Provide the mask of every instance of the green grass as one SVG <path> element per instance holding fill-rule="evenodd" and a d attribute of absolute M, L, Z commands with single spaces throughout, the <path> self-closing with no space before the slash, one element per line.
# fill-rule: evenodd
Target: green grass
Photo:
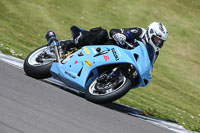
<path fill-rule="evenodd" d="M 49 0 L 28 0 L 2 0 L 0 4 L 0 49 L 3 53 L 13 55 L 23 59 L 34 49 L 42 45 L 46 44 L 45 35 L 48 30 L 53 30 L 57 35 L 58 39 L 68 39 L 71 37 L 69 29 L 71 25 L 76 25 L 87 29 L 99 26 L 101 26 L 107 29 L 115 28 L 140 26 L 141 27 L 145 27 L 153 21 L 161 21 L 169 29 L 169 37 L 158 58 L 154 66 L 153 79 L 149 86 L 143 88 L 139 88 L 132 90 L 124 97 L 118 100 L 117 102 L 144 110 L 145 114 L 159 118 L 174 121 L 183 126 L 187 129 L 200 132 L 200 59 L 200 43 L 199 45 L 200 37 L 200 0 L 159 0 L 122 0 L 118 1 L 114 0 L 61 0 L 57 1 Z M 9 52 L 12 48 L 16 52 L 14 53 Z"/>

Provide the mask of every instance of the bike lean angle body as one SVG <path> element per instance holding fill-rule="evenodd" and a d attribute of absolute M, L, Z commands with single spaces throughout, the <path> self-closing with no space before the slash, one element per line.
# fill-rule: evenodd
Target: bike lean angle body
<path fill-rule="evenodd" d="M 52 56 L 47 57 L 41 54 L 47 53 L 43 51 L 48 51 L 48 46 L 44 46 L 37 49 L 30 54 L 26 59 L 24 63 L 24 69 L 27 75 L 38 79 L 50 77 L 49 71 L 54 78 L 63 82 L 69 87 L 84 94 L 87 100 L 97 103 L 104 103 L 113 101 L 120 98 L 124 95 L 131 89 L 136 88 L 141 86 L 144 87 L 151 81 L 152 77 L 151 73 L 153 68 L 148 55 L 147 50 L 145 46 L 141 41 L 137 41 L 138 45 L 133 49 L 126 49 L 119 47 L 115 45 L 97 45 L 87 46 L 83 47 L 65 58 L 60 59 L 59 52 L 55 41 L 54 46 L 57 59 L 56 60 L 54 56 L 53 62 L 51 61 L 45 63 L 45 60 L 51 60 Z M 45 58 L 42 61 L 38 60 L 39 57 Z"/>

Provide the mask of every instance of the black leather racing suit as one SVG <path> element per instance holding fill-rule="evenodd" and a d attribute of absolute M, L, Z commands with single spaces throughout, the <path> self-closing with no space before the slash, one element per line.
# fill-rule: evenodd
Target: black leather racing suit
<path fill-rule="evenodd" d="M 80 28 L 76 26 L 72 26 L 71 28 L 72 36 L 73 40 L 69 40 L 61 41 L 61 43 L 60 43 L 63 47 L 63 49 L 67 49 L 71 47 L 80 47 L 88 45 L 95 45 L 100 43 L 102 45 L 107 45 L 105 44 L 111 45 L 109 44 L 117 45 L 117 44 L 113 38 L 113 35 L 117 34 L 115 33 L 120 33 L 125 35 L 126 37 L 126 41 L 135 46 L 139 44 L 137 42 L 136 40 L 142 41 L 145 45 L 147 49 L 150 61 L 151 61 L 152 64 L 152 66 L 155 61 L 156 60 L 159 53 L 160 52 L 156 52 L 155 54 L 153 47 L 150 44 L 146 42 L 145 35 L 144 37 L 146 30 L 143 28 L 138 27 L 132 28 L 113 29 L 110 30 L 109 34 L 112 39 L 107 39 L 109 38 L 106 30 L 102 30 L 100 27 L 91 29 L 90 32 L 83 30 Z M 118 42 L 118 46 L 125 48 L 121 43 L 121 46 Z M 105 40 L 101 42 L 100 40 Z M 79 43 L 76 43 L 77 42 Z"/>

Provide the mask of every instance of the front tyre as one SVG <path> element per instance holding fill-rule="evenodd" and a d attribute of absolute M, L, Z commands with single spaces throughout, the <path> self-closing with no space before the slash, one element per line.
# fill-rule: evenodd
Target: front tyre
<path fill-rule="evenodd" d="M 39 48 L 38 48 L 29 54 L 26 58 L 24 62 L 24 70 L 27 75 L 34 78 L 39 79 L 47 78 L 51 77 L 50 70 L 51 67 L 53 62 L 55 59 L 55 57 L 50 56 L 52 55 L 47 54 L 49 50 L 48 46 L 43 46 Z"/>
<path fill-rule="evenodd" d="M 132 83 L 130 79 L 129 79 L 124 75 L 120 75 L 112 81 L 102 83 L 101 81 L 100 84 L 98 78 L 96 79 L 91 83 L 86 91 L 85 95 L 86 99 L 92 102 L 96 103 L 101 104 L 113 101 L 118 99 L 123 96 L 131 89 L 132 85 Z"/>

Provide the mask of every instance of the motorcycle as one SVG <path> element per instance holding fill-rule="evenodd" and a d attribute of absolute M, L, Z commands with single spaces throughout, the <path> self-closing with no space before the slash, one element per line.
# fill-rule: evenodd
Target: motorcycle
<path fill-rule="evenodd" d="M 27 75 L 37 79 L 40 79 L 52 77 L 64 83 L 69 88 L 84 94 L 85 98 L 90 101 L 96 103 L 100 104 L 110 102 L 118 99 L 125 95 L 130 89 L 137 88 L 141 86 L 144 87 L 149 84 L 152 78 L 151 71 L 152 73 L 152 65 L 149 59 L 148 53 L 146 47 L 141 41 L 137 41 L 138 45 L 134 48 L 131 48 L 131 45 L 125 41 L 127 45 L 127 49 L 122 48 L 116 45 L 95 45 L 85 46 L 79 49 L 71 49 L 68 51 L 63 51 L 59 46 L 59 41 L 55 38 L 51 43 L 51 45 L 45 45 L 38 48 L 29 54 L 26 58 L 24 62 L 24 70 Z"/>

